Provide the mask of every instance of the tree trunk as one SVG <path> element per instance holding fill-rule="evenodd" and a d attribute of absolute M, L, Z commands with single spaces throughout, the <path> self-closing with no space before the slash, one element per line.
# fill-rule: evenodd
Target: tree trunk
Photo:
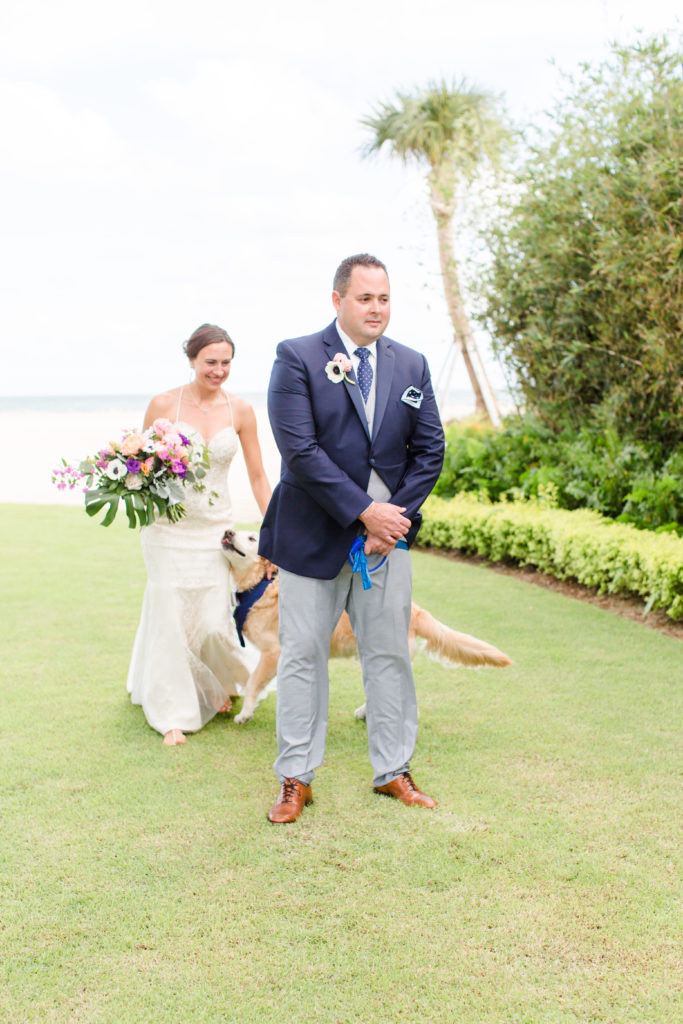
<path fill-rule="evenodd" d="M 454 342 L 461 351 L 475 397 L 475 414 L 487 417 L 495 427 L 501 424 L 499 407 L 482 362 L 468 320 L 461 295 L 452 238 L 452 220 L 455 203 L 445 200 L 437 182 L 432 179 L 430 198 L 432 211 L 436 219 L 440 264 L 448 311 L 454 330 Z"/>

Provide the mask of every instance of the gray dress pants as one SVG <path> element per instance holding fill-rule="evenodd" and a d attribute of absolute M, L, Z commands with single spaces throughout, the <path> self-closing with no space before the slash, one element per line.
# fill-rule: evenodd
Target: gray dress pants
<path fill-rule="evenodd" d="M 382 566 L 371 575 L 372 589 L 364 591 L 360 575 L 346 565 L 334 580 L 319 580 L 280 570 L 280 657 L 277 676 L 277 730 L 278 756 L 273 767 L 279 780 L 293 776 L 308 785 L 323 762 L 328 714 L 329 680 L 328 669 L 330 637 L 343 610 L 347 610 L 358 643 L 367 705 L 366 716 L 370 760 L 374 771 L 373 786 L 382 786 L 409 769 L 417 734 L 417 709 L 408 638 L 411 604 L 412 575 L 409 551 L 394 548 Z M 373 554 L 368 559 L 370 569 L 381 560 Z"/>

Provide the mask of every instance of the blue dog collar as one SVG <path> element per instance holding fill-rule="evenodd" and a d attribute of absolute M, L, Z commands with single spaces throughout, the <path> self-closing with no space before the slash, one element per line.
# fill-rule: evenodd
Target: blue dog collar
<path fill-rule="evenodd" d="M 233 612 L 233 617 L 237 631 L 241 646 L 246 647 L 242 631 L 243 630 L 247 616 L 253 605 L 258 601 L 272 581 L 272 579 L 264 578 L 250 590 L 239 592 L 235 594 L 237 604 Z"/>

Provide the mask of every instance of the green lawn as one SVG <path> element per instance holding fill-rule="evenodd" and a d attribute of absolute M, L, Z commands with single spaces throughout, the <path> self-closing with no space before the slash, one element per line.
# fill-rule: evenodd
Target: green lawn
<path fill-rule="evenodd" d="M 277 789 L 273 774 L 275 697 L 269 696 L 246 727 L 221 716 L 181 747 L 166 748 L 125 695 L 125 676 L 145 580 L 137 535 L 120 524 L 104 531 L 76 508 L 0 506 L 3 566 L 0 886 L 0 1020 L 7 1022 L 192 1022 L 250 1024 L 432 1024 L 678 1023 L 683 1017 L 681 978 L 680 738 L 682 643 L 591 606 L 486 570 L 420 553 L 414 555 L 415 599 L 449 624 L 486 639 L 511 654 L 512 668 L 452 671 L 421 656 L 414 662 L 422 720 L 414 770 L 417 783 L 441 802 L 435 812 L 408 808 L 372 794 L 364 727 L 351 713 L 362 697 L 358 666 L 350 661 L 333 661 L 327 760 L 314 784 L 315 802 L 293 826 L 272 827 L 264 817 Z"/>

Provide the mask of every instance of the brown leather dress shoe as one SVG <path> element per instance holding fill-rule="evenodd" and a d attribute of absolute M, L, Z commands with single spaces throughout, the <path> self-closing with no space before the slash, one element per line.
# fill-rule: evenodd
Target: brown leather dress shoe
<path fill-rule="evenodd" d="M 405 772 L 387 784 L 374 788 L 375 792 L 395 798 L 407 806 L 414 805 L 420 805 L 429 808 L 437 807 L 437 801 L 423 793 L 416 786 L 409 772 Z"/>
<path fill-rule="evenodd" d="M 296 778 L 285 778 L 282 784 L 280 794 L 268 813 L 267 818 L 271 823 L 289 823 L 295 821 L 301 813 L 304 807 L 312 803 L 312 791 L 310 786 L 305 785 Z"/>

